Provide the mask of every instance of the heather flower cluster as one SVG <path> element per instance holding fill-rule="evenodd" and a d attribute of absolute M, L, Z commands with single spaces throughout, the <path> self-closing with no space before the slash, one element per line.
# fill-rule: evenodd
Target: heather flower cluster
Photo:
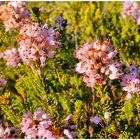
<path fill-rule="evenodd" d="M 30 112 L 29 111 L 23 115 L 22 122 L 21 120 L 20 126 L 23 134 L 25 135 L 24 138 L 29 139 L 37 139 L 35 138 L 44 139 L 53 139 L 57 138 L 57 137 L 52 129 L 52 127 L 53 123 L 50 115 L 45 113 L 46 112 L 43 112 L 41 108 L 37 108 L 39 109 L 33 114 Z"/>
<path fill-rule="evenodd" d="M 140 24 L 140 10 L 137 3 L 134 1 L 126 1 L 124 2 L 123 3 L 122 17 L 125 18 L 127 17 L 125 16 L 130 16 L 130 18 L 135 19 L 137 22 L 137 24 Z"/>
<path fill-rule="evenodd" d="M 0 87 L 2 87 L 6 85 L 7 81 L 1 77 L 3 76 L 0 74 Z"/>
<path fill-rule="evenodd" d="M 40 66 L 44 66 L 48 58 L 53 58 L 55 54 L 56 49 L 60 47 L 60 42 L 57 41 L 55 30 L 52 28 L 48 28 L 48 24 L 40 25 L 39 23 L 31 21 L 28 17 L 30 17 L 26 9 L 25 11 L 26 6 L 25 3 L 21 2 L 10 2 L 6 4 L 2 4 L 1 9 L 1 18 L 2 18 L 5 25 L 6 29 L 10 30 L 13 26 L 19 30 L 19 35 L 16 39 L 17 44 L 17 48 L 9 49 L 2 53 L 3 57 L 6 61 L 6 65 L 15 67 L 16 66 L 21 64 L 21 62 L 28 65 L 32 66 L 32 63 L 35 62 Z M 8 16 L 6 20 L 4 17 L 8 14 Z M 9 15 L 7 11 L 7 10 L 8 9 L 10 10 Z M 2 14 L 5 13 L 4 15 Z"/>
<path fill-rule="evenodd" d="M 43 66 L 48 58 L 53 58 L 55 54 L 55 51 L 58 47 L 59 49 L 60 44 L 56 39 L 55 30 L 52 28 L 48 29 L 47 25 L 39 25 L 39 23 L 28 21 L 22 26 L 21 25 L 20 34 L 19 32 L 20 37 L 18 39 L 18 51 L 21 58 L 23 62 L 27 64 L 28 65 L 32 62 L 40 62 L 40 65 Z"/>
<path fill-rule="evenodd" d="M 21 61 L 21 59 L 17 49 L 15 48 L 11 48 L 13 49 L 7 49 L 7 50 L 3 52 L 3 59 L 6 60 L 6 64 L 7 66 L 11 66 L 15 67 L 16 65 L 20 65 Z"/>
<path fill-rule="evenodd" d="M 10 126 L 3 126 L 5 125 L 1 122 L 3 121 L 0 121 L 0 139 L 13 139 L 17 138 L 19 133 L 18 129 L 14 128 L 16 127 Z"/>
<path fill-rule="evenodd" d="M 101 85 L 105 85 L 108 77 L 112 80 L 113 79 L 119 78 L 119 77 L 121 73 L 121 62 L 114 60 L 115 55 L 116 57 L 117 52 L 118 51 L 114 50 L 109 46 L 109 42 L 108 41 L 100 42 L 99 40 L 95 40 L 97 41 L 91 43 L 87 43 L 80 47 L 75 51 L 75 57 L 79 59 L 80 63 L 76 64 L 76 72 L 83 74 L 83 81 L 85 82 L 88 87 L 92 87 L 94 84 Z"/>
<path fill-rule="evenodd" d="M 3 3 L 0 5 L 0 18 L 3 22 L 5 26 L 6 30 L 7 31 L 8 31 L 12 28 L 16 29 L 19 28 L 20 25 L 24 24 L 24 21 L 29 18 L 29 11 L 26 10 L 26 4 L 25 2 L 17 1 L 11 1 L 13 2 Z"/>
<path fill-rule="evenodd" d="M 131 65 L 125 69 L 126 72 L 123 76 L 122 74 L 121 81 L 122 90 L 127 92 L 129 96 L 131 93 L 135 93 L 140 94 L 140 65 L 138 68 L 133 65 Z"/>

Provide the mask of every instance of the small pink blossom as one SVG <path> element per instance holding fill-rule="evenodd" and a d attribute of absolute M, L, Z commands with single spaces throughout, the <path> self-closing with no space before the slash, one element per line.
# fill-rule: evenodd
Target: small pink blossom
<path fill-rule="evenodd" d="M 110 117 L 110 114 L 107 110 L 104 114 L 104 117 L 107 121 Z"/>
<path fill-rule="evenodd" d="M 28 138 L 32 139 L 35 139 L 37 136 L 37 130 L 34 128 L 29 128 L 26 132 L 27 138 L 30 139 Z"/>
<path fill-rule="evenodd" d="M 41 75 L 41 71 L 40 70 L 36 70 L 36 74 L 40 76 Z"/>
<path fill-rule="evenodd" d="M 136 20 L 138 25 L 139 24 L 140 24 L 139 20 L 140 16 L 140 10 L 137 3 L 134 1 L 124 1 L 123 4 L 122 17 L 125 18 L 127 17 L 125 16 L 129 16 L 131 18 Z"/>
<path fill-rule="evenodd" d="M 39 123 L 39 128 L 48 128 L 52 125 L 52 121 L 50 120 L 48 120 L 44 121 L 46 120 L 42 121 Z"/>
<path fill-rule="evenodd" d="M 72 139 L 73 139 L 73 137 L 69 130 L 67 128 L 66 130 L 65 128 L 64 133 L 67 137 L 67 138 Z"/>
<path fill-rule="evenodd" d="M 15 67 L 16 65 L 20 65 L 21 60 L 18 52 L 16 48 L 11 48 L 13 49 L 9 49 L 4 52 L 3 55 L 4 60 L 8 61 L 6 63 L 7 66 L 11 66 Z"/>
<path fill-rule="evenodd" d="M 72 114 L 68 115 L 65 119 L 67 121 L 71 119 L 72 118 Z"/>
<path fill-rule="evenodd" d="M 17 130 L 19 129 L 17 129 L 12 126 L 4 126 L 4 125 L 1 121 L 0 123 L 0 139 L 13 139 L 18 138 L 19 131 Z M 11 132 L 12 132 L 12 133 L 11 134 Z"/>
<path fill-rule="evenodd" d="M 55 136 L 53 136 L 52 132 L 48 130 L 47 131 L 44 136 L 45 139 L 56 139 Z"/>
<path fill-rule="evenodd" d="M 47 54 L 48 58 L 53 58 L 55 54 L 55 51 L 48 51 Z"/>
<path fill-rule="evenodd" d="M 125 69 L 126 70 L 125 74 L 121 76 L 121 82 L 122 90 L 127 92 L 128 94 L 128 95 L 132 93 L 135 93 L 140 94 L 140 77 L 139 66 L 138 68 L 133 65 L 130 66 Z"/>
<path fill-rule="evenodd" d="M 33 118 L 35 120 L 42 121 L 43 119 L 42 120 L 42 115 L 45 114 L 42 109 L 43 108 L 38 108 L 36 112 L 34 113 Z"/>

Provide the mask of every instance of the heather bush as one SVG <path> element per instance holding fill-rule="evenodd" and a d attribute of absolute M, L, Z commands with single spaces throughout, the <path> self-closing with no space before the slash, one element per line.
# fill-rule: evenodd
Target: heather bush
<path fill-rule="evenodd" d="M 139 130 L 140 128 L 140 119 L 139 115 L 140 107 L 140 99 L 139 95 L 140 91 L 140 28 L 139 24 L 140 10 L 140 2 L 90 2 L 1 2 L 0 5 L 0 121 L 0 138 L 38 138 L 42 139 L 61 138 L 124 138 L 140 138 Z"/>

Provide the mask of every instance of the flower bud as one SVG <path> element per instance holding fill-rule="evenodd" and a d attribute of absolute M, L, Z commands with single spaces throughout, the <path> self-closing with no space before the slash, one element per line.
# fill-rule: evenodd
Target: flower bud
<path fill-rule="evenodd" d="M 67 121 L 71 119 L 72 115 L 71 114 L 69 115 L 64 119 Z"/>
<path fill-rule="evenodd" d="M 73 138 L 69 130 L 68 129 L 64 129 L 64 134 L 70 139 L 72 139 Z"/>
<path fill-rule="evenodd" d="M 110 113 L 109 112 L 105 112 L 104 117 L 104 118 L 108 120 L 110 117 Z"/>

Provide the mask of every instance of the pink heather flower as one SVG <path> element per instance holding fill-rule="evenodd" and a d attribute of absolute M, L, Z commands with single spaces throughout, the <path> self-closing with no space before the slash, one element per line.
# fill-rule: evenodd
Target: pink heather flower
<path fill-rule="evenodd" d="M 37 133 L 38 137 L 43 138 L 45 135 L 47 130 L 45 129 L 39 129 L 38 131 L 38 135 Z"/>
<path fill-rule="evenodd" d="M 13 2 L 4 3 L 0 5 L 0 17 L 4 24 L 6 29 L 6 31 L 8 31 L 12 28 L 19 28 L 20 25 L 24 24 L 24 22 L 27 18 L 28 20 L 29 14 L 29 13 L 25 8 L 26 5 L 25 2 L 17 1 L 19 2 L 15 1 L 11 1 Z"/>
<path fill-rule="evenodd" d="M 26 132 L 27 137 L 25 138 L 31 139 L 35 139 L 37 136 L 37 132 L 36 128 L 29 128 Z"/>
<path fill-rule="evenodd" d="M 46 139 L 56 139 L 53 135 L 51 131 L 47 130 L 43 138 Z"/>
<path fill-rule="evenodd" d="M 40 76 L 41 75 L 41 71 L 40 70 L 36 70 L 36 74 Z"/>
<path fill-rule="evenodd" d="M 18 138 L 18 133 L 19 133 L 17 129 L 11 126 L 7 126 L 7 127 L 2 124 L 4 123 L 0 122 L 0 138 L 3 139 L 13 139 Z M 11 132 L 12 132 L 12 133 L 11 134 Z"/>
<path fill-rule="evenodd" d="M 45 114 L 42 109 L 43 108 L 38 108 L 36 112 L 34 113 L 33 118 L 35 120 L 42 121 L 43 120 L 42 115 Z"/>
<path fill-rule="evenodd" d="M 45 51 L 41 50 L 39 50 L 39 54 L 40 56 L 44 56 L 45 55 Z"/>
<path fill-rule="evenodd" d="M 73 137 L 69 130 L 68 129 L 64 129 L 64 134 L 68 137 L 66 138 L 73 139 Z"/>
<path fill-rule="evenodd" d="M 60 47 L 60 42 L 57 41 L 56 33 L 54 29 L 52 28 L 48 29 L 48 25 L 46 24 L 42 25 L 36 22 L 32 22 L 29 18 L 29 12 L 25 9 L 27 5 L 23 2 L 19 2 L 13 1 L 14 2 L 3 3 L 0 7 L 1 7 L 0 12 L 0 17 L 2 20 L 4 24 L 7 31 L 11 29 L 11 28 L 15 28 L 19 30 L 19 35 L 16 40 L 17 42 L 17 49 L 13 48 L 15 49 L 9 50 L 4 52 L 4 56 L 2 53 L 0 56 L 4 58 L 7 62 L 8 67 L 10 65 L 14 67 L 19 64 L 20 61 L 27 65 L 32 66 L 36 63 L 41 66 L 44 66 L 48 58 L 53 58 L 55 54 L 56 49 Z"/>
<path fill-rule="evenodd" d="M 121 73 L 119 68 L 121 67 L 121 63 L 120 62 L 117 62 L 113 63 L 113 64 L 109 66 L 109 69 L 111 72 L 109 76 L 109 77 L 111 80 L 116 79 L 119 77 L 120 77 Z"/>
<path fill-rule="evenodd" d="M 97 41 L 91 43 L 87 43 L 77 49 L 76 48 L 75 54 L 74 54 L 77 59 L 79 59 L 80 62 L 77 64 L 76 65 L 75 71 L 81 74 L 82 74 L 82 78 L 88 87 L 92 87 L 94 84 L 101 85 L 105 85 L 108 78 L 112 80 L 112 79 L 116 79 L 120 77 L 121 73 L 121 63 L 116 60 L 114 60 L 115 55 L 116 57 L 117 51 L 112 49 L 107 41 L 101 42 L 99 40 L 95 40 Z"/>
<path fill-rule="evenodd" d="M 24 118 L 28 118 L 32 116 L 32 113 L 29 111 L 27 111 L 23 116 Z"/>
<path fill-rule="evenodd" d="M 42 120 L 39 124 L 39 128 L 48 128 L 52 125 L 52 121 L 50 120 L 45 121 L 47 120 L 43 121 Z"/>
<path fill-rule="evenodd" d="M 55 51 L 48 51 L 47 54 L 48 58 L 53 58 L 55 54 Z"/>
<path fill-rule="evenodd" d="M 18 51 L 21 58 L 23 62 L 29 65 L 30 63 L 30 61 L 36 61 L 37 60 L 36 56 L 37 50 L 35 48 L 31 47 L 33 45 L 30 39 L 26 39 L 24 40 L 20 40 L 22 41 L 18 42 L 19 44 Z"/>
<path fill-rule="evenodd" d="M 72 118 L 72 114 L 68 115 L 65 119 L 67 121 L 71 119 Z"/>
<path fill-rule="evenodd" d="M 44 139 L 55 139 L 55 138 L 52 133 L 51 131 L 44 129 L 39 129 L 38 133 L 38 137 Z"/>
<path fill-rule="evenodd" d="M 140 65 L 138 68 L 133 65 L 132 65 L 128 67 L 127 66 L 125 74 L 123 76 L 122 74 L 121 81 L 122 90 L 127 92 L 128 94 L 135 93 L 140 94 L 140 73 L 139 69 Z"/>
<path fill-rule="evenodd" d="M 52 29 L 47 29 L 49 28 L 45 26 L 47 25 L 41 25 L 38 23 L 27 20 L 24 24 L 20 26 L 20 36 L 18 39 L 18 51 L 23 62 L 27 64 L 27 65 L 31 65 L 31 63 L 35 62 L 39 63 L 40 61 L 40 65 L 43 66 L 45 65 L 47 59 L 49 58 L 53 58 L 55 54 L 55 51 L 58 47 L 59 49 L 60 44 L 57 40 L 55 33 L 56 32 Z"/>
<path fill-rule="evenodd" d="M 32 124 L 33 122 L 31 118 L 23 118 L 22 121 L 22 123 L 20 124 L 22 132 L 26 132 Z"/>
<path fill-rule="evenodd" d="M 21 61 L 28 65 L 32 66 L 32 63 L 35 62 L 40 63 L 41 66 L 44 66 L 46 62 L 47 58 L 53 58 L 55 54 L 55 50 L 59 47 L 60 44 L 56 40 L 54 33 L 52 34 L 54 35 L 48 34 L 52 32 L 52 30 L 48 32 L 48 30 L 42 26 L 41 27 L 38 23 L 34 23 L 30 21 L 26 22 L 26 24 L 22 25 L 20 31 L 20 36 L 17 40 L 18 44 L 18 48 L 17 49 L 15 48 L 7 50 L 1 55 L 6 61 L 7 62 L 6 65 L 10 65 L 14 67 L 17 65 L 21 65 L 20 64 Z M 53 45 L 49 43 L 50 39 L 56 42 L 55 43 Z"/>
<path fill-rule="evenodd" d="M 42 113 L 42 119 L 51 120 L 53 118 L 48 114 L 44 113 L 43 115 Z"/>
<path fill-rule="evenodd" d="M 108 120 L 110 117 L 110 113 L 109 112 L 105 112 L 104 117 L 104 118 Z"/>
<path fill-rule="evenodd" d="M 11 66 L 15 67 L 16 65 L 20 65 L 21 60 L 18 52 L 16 48 L 14 48 L 6 50 L 3 54 L 3 60 L 4 58 L 7 62 L 6 63 L 7 66 Z"/>
<path fill-rule="evenodd" d="M 134 1 L 124 1 L 123 4 L 122 17 L 125 18 L 127 17 L 125 16 L 129 16 L 131 18 L 136 20 L 137 22 L 137 24 L 139 24 L 140 10 L 137 3 Z"/>
<path fill-rule="evenodd" d="M 51 119 L 51 116 L 42 111 L 42 108 L 38 108 L 36 112 L 35 111 L 33 115 L 31 112 L 28 112 L 24 114 L 21 122 L 20 125 L 22 133 L 26 134 L 25 135 L 25 138 L 28 139 L 37 139 L 35 138 L 43 139 L 41 138 L 46 139 L 53 139 L 59 136 L 54 136 L 55 132 L 53 134 L 53 130 L 52 127 L 53 123 Z"/>

